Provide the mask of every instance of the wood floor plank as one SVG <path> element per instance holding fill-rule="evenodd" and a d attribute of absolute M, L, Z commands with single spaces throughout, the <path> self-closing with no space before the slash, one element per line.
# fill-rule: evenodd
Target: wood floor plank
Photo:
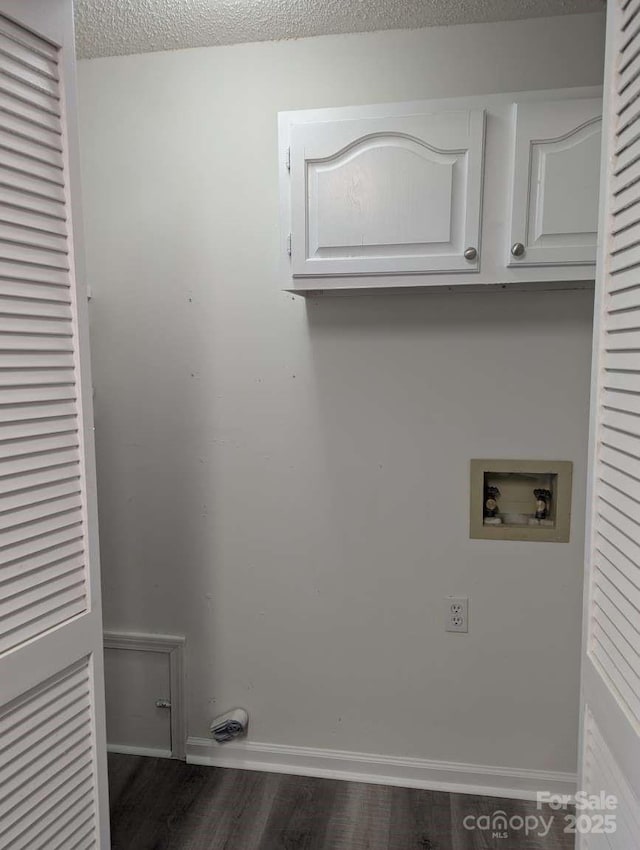
<path fill-rule="evenodd" d="M 506 845 L 514 850 L 573 850 L 574 845 L 573 836 L 564 833 L 564 812 L 552 812 L 548 807 L 538 810 L 535 802 L 470 795 L 451 794 L 451 850 L 505 850 Z M 465 819 L 469 817 L 468 826 L 477 823 L 477 818 L 487 815 L 491 818 L 502 811 L 509 822 L 513 817 L 523 819 L 529 816 L 537 817 L 538 822 L 534 829 L 527 834 L 516 820 L 516 829 L 508 828 L 508 835 L 501 837 L 494 835 L 491 829 L 477 828 L 465 828 Z M 545 836 L 546 826 L 551 816 L 553 819 L 550 831 Z M 544 816 L 544 823 L 539 819 Z"/>
<path fill-rule="evenodd" d="M 326 847 L 325 834 L 329 818 L 338 790 L 335 781 L 331 780 L 287 775 L 281 775 L 263 836 L 255 850 L 322 850 Z"/>
<path fill-rule="evenodd" d="M 333 780 L 188 765 L 180 761 L 110 754 L 109 762 L 112 850 L 573 850 L 573 836 L 563 834 L 564 812 L 538 811 L 533 802 L 363 784 Z M 555 814 L 552 830 L 544 837 L 513 829 L 506 838 L 494 837 L 490 830 L 465 828 L 465 818 L 491 815 L 502 810 L 508 818 Z"/>
<path fill-rule="evenodd" d="M 334 850 L 389 850 L 393 789 L 385 786 L 340 782 L 343 787 L 336 789 L 333 809 L 329 813 L 323 848 Z"/>
<path fill-rule="evenodd" d="M 212 796 L 212 789 L 223 779 L 223 772 L 215 768 L 198 767 L 171 760 L 140 757 L 120 756 L 115 757 L 111 754 L 109 758 L 110 771 L 114 760 L 134 758 L 136 763 L 116 798 L 111 798 L 112 850 L 138 850 L 170 847 L 174 836 L 173 846 L 179 846 L 184 836 L 181 826 L 181 822 L 204 786 L 208 785 L 208 793 Z"/>
<path fill-rule="evenodd" d="M 259 847 L 273 804 L 280 779 L 278 775 L 246 771 L 224 771 L 223 781 L 210 788 L 207 783 L 203 786 L 189 811 L 181 822 L 179 832 L 172 834 L 172 840 L 165 846 L 177 850 L 208 850 L 212 848 L 224 848 L 228 850 L 242 850 Z"/>
<path fill-rule="evenodd" d="M 392 788 L 393 802 L 391 815 L 390 838 L 388 850 L 443 850 L 450 847 L 452 831 L 451 810 L 451 795 L 447 793 L 405 788 Z"/>
<path fill-rule="evenodd" d="M 109 754 L 108 759 L 109 790 L 110 802 L 112 810 L 116 801 L 120 798 L 121 794 L 126 794 L 126 788 L 132 776 L 136 770 L 141 760 L 137 757 L 125 756 L 114 754 Z"/>

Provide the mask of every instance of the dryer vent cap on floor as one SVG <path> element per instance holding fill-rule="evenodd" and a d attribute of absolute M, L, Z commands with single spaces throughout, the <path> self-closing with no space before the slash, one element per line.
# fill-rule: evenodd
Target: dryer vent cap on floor
<path fill-rule="evenodd" d="M 246 710 L 241 708 L 236 708 L 214 719 L 211 724 L 210 729 L 211 734 L 217 742 L 224 743 L 235 738 L 246 734 L 248 723 L 248 714 Z"/>

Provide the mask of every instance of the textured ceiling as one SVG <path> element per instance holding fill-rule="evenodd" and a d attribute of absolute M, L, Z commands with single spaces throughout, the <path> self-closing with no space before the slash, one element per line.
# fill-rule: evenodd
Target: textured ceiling
<path fill-rule="evenodd" d="M 603 8 L 604 0 L 76 0 L 77 54 L 84 58 L 204 46 L 294 38 L 316 35 L 517 19 L 595 11 Z"/>

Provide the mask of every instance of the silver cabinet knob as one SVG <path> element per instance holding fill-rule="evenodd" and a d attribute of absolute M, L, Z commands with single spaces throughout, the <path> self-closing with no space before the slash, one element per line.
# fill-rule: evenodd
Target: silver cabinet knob
<path fill-rule="evenodd" d="M 474 247 L 468 247 L 464 252 L 464 258 L 470 261 L 477 259 L 477 249 Z"/>
<path fill-rule="evenodd" d="M 525 248 L 524 244 L 520 242 L 517 242 L 512 245 L 511 250 L 511 254 L 515 257 L 522 257 L 525 253 Z"/>

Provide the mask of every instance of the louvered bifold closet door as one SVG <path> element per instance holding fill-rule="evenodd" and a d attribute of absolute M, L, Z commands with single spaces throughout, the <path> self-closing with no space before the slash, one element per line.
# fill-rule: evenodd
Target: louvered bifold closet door
<path fill-rule="evenodd" d="M 87 609 L 86 557 L 83 521 L 83 490 L 80 464 L 76 369 L 77 348 L 74 329 L 67 220 L 58 56 L 56 48 L 0 16 L 0 653 Z"/>
<path fill-rule="evenodd" d="M 87 340 L 87 306 L 83 286 L 76 280 L 72 224 L 77 168 L 74 115 L 67 102 L 75 99 L 72 0 L 0 0 L 0 850 L 84 850 L 109 847 L 102 679 L 102 627 L 100 607 L 92 420 Z"/>
<path fill-rule="evenodd" d="M 587 571 L 583 668 L 581 781 L 586 792 L 614 794 L 619 800 L 616 831 L 609 835 L 588 834 L 578 837 L 579 847 L 615 848 L 619 850 L 639 850 L 640 841 L 640 0 L 611 0 L 608 7 L 602 203 L 595 317 L 590 488 L 586 561 Z"/>
<path fill-rule="evenodd" d="M 89 671 L 85 662 L 72 666 L 0 710 L 0 739 L 3 743 L 0 761 L 0 785 L 3 789 L 0 805 L 0 846 L 14 850 L 70 850 L 74 848 L 95 846 L 95 813 L 92 726 Z"/>
<path fill-rule="evenodd" d="M 599 453 L 597 465 L 597 495 L 592 597 L 593 601 L 590 647 L 610 685 L 640 725 L 640 508 L 640 40 L 640 0 L 623 4 L 622 41 L 615 94 L 615 134 L 611 189 L 610 236 L 600 330 L 602 351 L 601 365 Z"/>

